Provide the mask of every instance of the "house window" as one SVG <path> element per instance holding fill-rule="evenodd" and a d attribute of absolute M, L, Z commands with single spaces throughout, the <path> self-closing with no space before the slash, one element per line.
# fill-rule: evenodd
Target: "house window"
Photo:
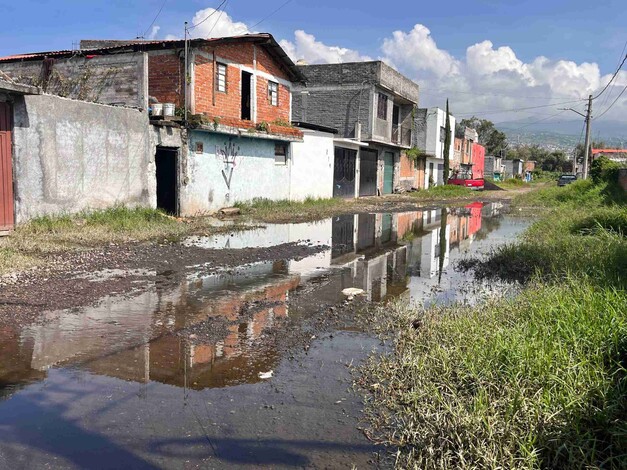
<path fill-rule="evenodd" d="M 382 93 L 378 93 L 377 112 L 377 116 L 378 118 L 383 120 L 387 120 L 388 108 L 388 96 Z"/>
<path fill-rule="evenodd" d="M 269 101 L 272 106 L 278 106 L 278 100 L 279 84 L 275 82 L 269 81 L 268 84 L 268 95 Z"/>
<path fill-rule="evenodd" d="M 226 82 L 227 66 L 221 63 L 217 63 L 216 76 L 216 89 L 217 91 L 226 93 Z"/>
<path fill-rule="evenodd" d="M 445 142 L 446 134 L 446 128 L 442 126 L 440 128 L 440 142 Z"/>
<path fill-rule="evenodd" d="M 275 145 L 275 164 L 284 165 L 288 164 L 287 163 L 287 144 L 283 143 L 278 143 L 276 144 Z"/>

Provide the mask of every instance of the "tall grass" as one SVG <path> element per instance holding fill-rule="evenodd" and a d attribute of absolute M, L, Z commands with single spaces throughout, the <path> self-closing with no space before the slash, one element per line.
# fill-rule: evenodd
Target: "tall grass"
<path fill-rule="evenodd" d="M 278 200 L 272 200 L 264 198 L 256 198 L 248 202 L 239 202 L 234 205 L 240 209 L 242 214 L 252 216 L 256 219 L 271 222 L 295 221 L 309 219 L 313 219 L 330 216 L 341 206 L 346 206 L 355 202 L 351 200 L 346 200 L 339 198 L 315 198 L 309 197 L 302 201 Z"/>
<path fill-rule="evenodd" d="M 377 321 L 392 322 L 398 333 L 393 354 L 373 359 L 363 368 L 365 385 L 369 390 L 367 412 L 375 431 L 374 438 L 399 448 L 397 464 L 399 468 L 441 469 L 448 468 L 624 468 L 627 452 L 627 372 L 624 365 L 627 354 L 627 296 L 614 288 L 600 288 L 583 276 L 554 285 L 533 284 L 517 299 L 490 303 L 479 308 L 460 308 L 432 309 L 422 314 L 400 303 L 380 309 Z M 416 330 L 412 325 L 420 314 L 421 326 Z"/>

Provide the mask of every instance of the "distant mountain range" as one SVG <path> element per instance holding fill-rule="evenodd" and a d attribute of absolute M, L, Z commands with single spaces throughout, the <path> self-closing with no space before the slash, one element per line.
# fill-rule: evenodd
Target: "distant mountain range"
<path fill-rule="evenodd" d="M 573 148 L 579 141 L 583 141 L 582 131 L 584 119 L 576 120 L 545 121 L 539 122 L 534 118 L 495 123 L 496 127 L 507 135 L 510 145 L 539 145 L 543 147 L 568 150 Z M 612 147 L 627 146 L 627 123 L 618 121 L 610 121 L 602 120 L 597 123 L 593 119 L 591 133 L 593 141 L 601 140 Z"/>

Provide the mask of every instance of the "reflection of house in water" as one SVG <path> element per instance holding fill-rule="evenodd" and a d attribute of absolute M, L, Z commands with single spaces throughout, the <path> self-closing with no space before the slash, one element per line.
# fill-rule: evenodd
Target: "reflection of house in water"
<path fill-rule="evenodd" d="M 0 396 L 7 386 L 43 379 L 51 366 L 76 365 L 95 373 L 142 383 L 153 381 L 198 389 L 258 381 L 258 373 L 275 368 L 280 356 L 264 333 L 265 329 L 286 327 L 280 319 L 310 315 L 324 304 L 334 304 L 343 300 L 342 289 L 353 286 L 365 289 L 369 300 L 376 301 L 428 292 L 438 272 L 448 266 L 451 250 L 461 250 L 483 231 L 481 227 L 495 228 L 488 220 L 482 226 L 482 216 L 494 216 L 499 212 L 495 206 L 478 203 L 450 211 L 440 209 L 391 214 L 365 214 L 342 216 L 315 224 L 293 224 L 270 226 L 265 230 L 189 241 L 207 247 L 269 246 L 300 240 L 308 240 L 329 247 L 301 260 L 261 262 L 205 276 L 191 276 L 179 284 L 171 284 L 165 276 L 156 276 L 154 287 L 134 298 L 107 298 L 98 306 L 78 312 L 49 313 L 44 324 L 27 327 L 22 330 L 0 329 Z M 302 290 L 288 306 L 289 294 L 307 278 L 318 278 L 311 289 Z"/>

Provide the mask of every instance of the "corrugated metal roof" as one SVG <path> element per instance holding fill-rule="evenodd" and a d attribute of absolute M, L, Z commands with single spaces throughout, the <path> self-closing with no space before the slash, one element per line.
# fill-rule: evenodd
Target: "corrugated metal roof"
<path fill-rule="evenodd" d="M 131 50 L 135 51 L 152 50 L 160 48 L 184 47 L 184 39 L 176 40 L 132 40 L 111 46 L 91 49 L 49 51 L 41 52 L 18 54 L 4 57 L 0 57 L 0 62 L 7 62 L 42 59 L 46 57 L 58 57 L 87 56 L 94 54 L 112 54 L 124 52 Z M 188 43 L 192 46 L 197 45 L 221 43 L 254 42 L 263 44 L 275 59 L 284 65 L 285 69 L 293 81 L 305 82 L 305 77 L 270 33 L 245 34 L 244 35 L 205 39 L 201 38 L 190 39 Z"/>

